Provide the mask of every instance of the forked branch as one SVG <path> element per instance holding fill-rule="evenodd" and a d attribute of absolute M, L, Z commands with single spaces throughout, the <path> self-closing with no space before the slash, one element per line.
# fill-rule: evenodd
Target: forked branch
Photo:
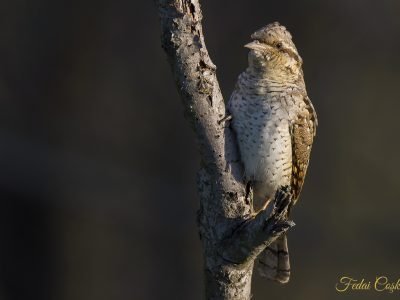
<path fill-rule="evenodd" d="M 199 229 L 204 248 L 206 283 L 206 299 L 251 299 L 251 279 L 254 260 L 262 250 L 293 225 L 285 216 L 290 199 L 284 189 L 277 193 L 274 210 L 271 216 L 264 210 L 253 218 L 251 204 L 247 197 L 242 168 L 234 134 L 226 122 L 221 122 L 226 115 L 225 106 L 216 76 L 216 68 L 209 56 L 206 48 L 201 24 L 202 14 L 198 0 L 156 0 L 160 17 L 162 46 L 167 54 L 184 108 L 186 117 L 191 123 L 197 138 L 201 155 L 202 167 L 198 175 L 198 186 L 200 198 Z"/>

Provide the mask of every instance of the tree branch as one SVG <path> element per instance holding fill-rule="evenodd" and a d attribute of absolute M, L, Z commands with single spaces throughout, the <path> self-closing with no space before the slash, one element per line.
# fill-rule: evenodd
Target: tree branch
<path fill-rule="evenodd" d="M 253 218 L 252 214 L 253 210 L 243 179 L 243 171 L 234 134 L 225 123 L 226 109 L 216 76 L 216 68 L 209 56 L 206 48 L 201 24 L 202 16 L 199 0 L 156 0 L 160 16 L 162 45 L 167 54 L 185 111 L 185 116 L 190 122 L 196 134 L 201 154 L 202 166 L 198 174 L 198 187 L 200 198 L 200 207 L 198 219 L 200 235 L 203 242 L 204 249 L 207 299 L 250 299 L 251 278 L 254 260 L 262 250 L 293 225 L 286 218 L 286 212 L 290 199 L 284 189 L 276 196 L 273 214 L 269 217 L 267 211 L 263 211 Z"/>
<path fill-rule="evenodd" d="M 294 222 L 287 219 L 288 209 L 291 203 L 291 194 L 287 186 L 278 190 L 275 196 L 274 207 L 271 214 L 266 209 L 260 212 L 253 218 L 245 221 L 242 226 L 236 229 L 231 236 L 227 237 L 223 242 L 220 248 L 223 258 L 235 264 L 239 264 L 244 265 L 254 261 L 262 251 L 282 234 L 295 225 Z"/>

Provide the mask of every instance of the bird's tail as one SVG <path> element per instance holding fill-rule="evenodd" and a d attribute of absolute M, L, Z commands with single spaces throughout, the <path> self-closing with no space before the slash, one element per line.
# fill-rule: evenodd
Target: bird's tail
<path fill-rule="evenodd" d="M 258 271 L 260 275 L 267 278 L 278 282 L 283 284 L 288 282 L 290 277 L 290 266 L 287 239 L 286 235 L 283 235 L 273 243 L 268 246 L 259 256 L 258 261 Z"/>

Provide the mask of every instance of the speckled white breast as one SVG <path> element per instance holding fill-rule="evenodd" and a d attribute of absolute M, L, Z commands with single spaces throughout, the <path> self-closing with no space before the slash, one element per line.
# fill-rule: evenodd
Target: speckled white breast
<path fill-rule="evenodd" d="M 242 160 L 245 168 L 245 175 L 248 180 L 252 180 L 255 184 L 255 196 L 264 199 L 273 197 L 277 189 L 282 185 L 290 185 L 292 170 L 292 155 L 291 138 L 289 130 L 290 120 L 285 98 L 285 92 L 284 88 L 276 86 L 273 87 L 259 86 L 252 84 L 248 84 L 248 79 L 242 74 L 238 81 L 238 85 L 229 102 L 229 109 L 233 117 L 232 124 L 237 136 Z"/>

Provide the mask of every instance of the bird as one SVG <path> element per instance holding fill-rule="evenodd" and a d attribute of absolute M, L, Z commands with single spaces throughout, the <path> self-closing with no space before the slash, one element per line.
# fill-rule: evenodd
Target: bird
<path fill-rule="evenodd" d="M 251 42 L 244 46 L 249 49 L 247 69 L 239 75 L 235 88 L 228 102 L 228 111 L 232 118 L 231 125 L 236 135 L 241 159 L 244 166 L 244 175 L 246 180 L 251 183 L 253 190 L 253 206 L 254 216 L 262 210 L 266 209 L 277 191 L 282 187 L 289 187 L 292 200 L 291 206 L 297 202 L 302 189 L 310 158 L 310 154 L 318 123 L 317 115 L 312 103 L 307 94 L 302 67 L 303 62 L 292 39 L 292 35 L 284 26 L 274 21 L 251 34 Z M 287 283 L 290 278 L 290 265 L 286 233 L 267 247 L 258 257 L 257 267 L 260 275 L 280 283 Z"/>

